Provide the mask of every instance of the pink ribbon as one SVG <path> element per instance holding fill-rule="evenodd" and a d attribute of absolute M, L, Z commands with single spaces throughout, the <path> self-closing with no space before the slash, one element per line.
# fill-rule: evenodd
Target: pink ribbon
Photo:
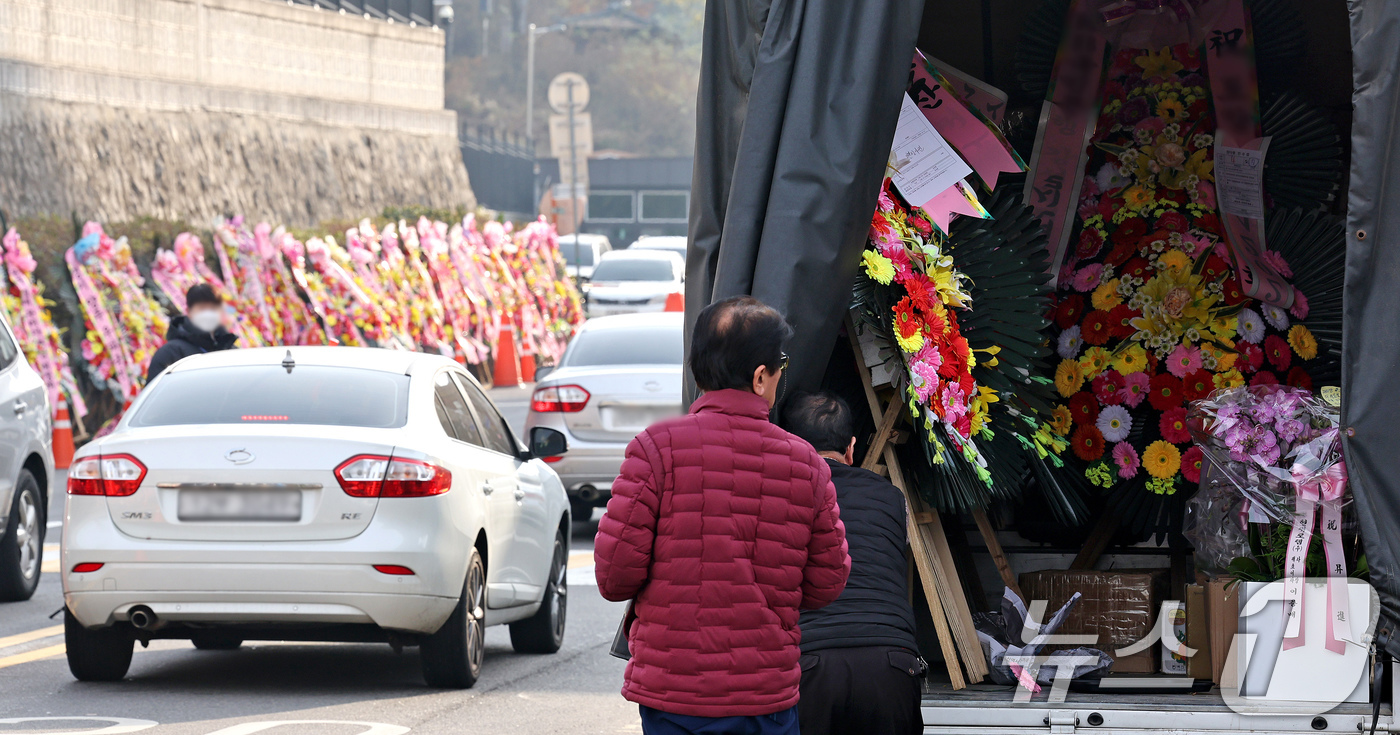
<path fill-rule="evenodd" d="M 113 371 L 121 389 L 123 401 L 133 398 L 136 394 L 130 373 L 133 360 L 127 352 L 126 343 L 106 307 L 86 266 L 78 262 L 74 248 L 70 247 L 65 254 L 65 260 L 69 267 L 76 292 L 89 321 L 96 330 L 103 341 L 103 348 L 112 364 Z"/>
<path fill-rule="evenodd" d="M 994 126 L 958 95 L 952 83 L 917 49 L 912 62 L 911 80 L 908 90 L 910 96 L 933 126 L 973 169 L 990 190 L 994 188 L 1001 172 L 1018 173 L 1026 169 L 1024 164 Z"/>
<path fill-rule="evenodd" d="M 1324 548 L 1328 564 L 1326 649 L 1338 654 L 1345 654 L 1345 639 L 1351 638 L 1346 566 L 1341 537 L 1341 502 L 1347 485 L 1347 472 L 1344 462 L 1339 460 L 1317 475 L 1304 463 L 1295 463 L 1292 469 L 1296 489 L 1295 518 L 1287 552 L 1285 587 L 1285 613 L 1286 625 L 1283 646 L 1285 651 L 1305 645 L 1304 605 L 1302 591 L 1303 579 L 1306 573 L 1306 559 L 1311 540 L 1316 512 L 1320 506 Z"/>

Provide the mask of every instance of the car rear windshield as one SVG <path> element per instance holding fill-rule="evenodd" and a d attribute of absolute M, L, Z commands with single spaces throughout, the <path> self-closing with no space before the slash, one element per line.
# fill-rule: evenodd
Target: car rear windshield
<path fill-rule="evenodd" d="M 578 367 L 620 365 L 680 365 L 683 361 L 683 342 L 681 328 L 642 327 L 625 329 L 612 328 L 604 330 L 584 330 L 571 343 L 561 364 L 566 367 Z"/>
<path fill-rule="evenodd" d="M 674 279 L 672 264 L 669 260 L 633 258 L 621 258 L 617 259 L 605 259 L 598 265 L 593 274 L 594 282 L 617 281 L 670 281 Z"/>
<path fill-rule="evenodd" d="M 138 427 L 203 424 L 305 424 L 378 428 L 401 427 L 406 421 L 409 376 L 373 370 L 322 366 L 297 366 L 291 373 L 276 364 L 203 369 L 169 373 L 153 385 L 129 425 Z"/>
<path fill-rule="evenodd" d="M 559 249 L 564 258 L 567 265 L 574 266 L 580 265 L 587 266 L 594 265 L 594 250 L 592 245 L 583 242 L 576 246 L 571 242 L 560 242 Z"/>

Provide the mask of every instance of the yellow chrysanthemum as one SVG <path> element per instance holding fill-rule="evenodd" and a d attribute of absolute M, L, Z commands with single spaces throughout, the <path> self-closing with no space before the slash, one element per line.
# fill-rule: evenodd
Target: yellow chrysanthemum
<path fill-rule="evenodd" d="M 1295 324 L 1290 329 L 1287 336 L 1289 344 L 1297 355 L 1304 360 L 1312 360 L 1317 356 L 1318 348 L 1318 341 L 1303 324 Z"/>
<path fill-rule="evenodd" d="M 1056 370 L 1055 379 L 1056 390 L 1063 396 L 1067 398 L 1077 392 L 1082 386 L 1085 379 L 1079 361 L 1074 359 L 1067 359 L 1060 362 Z"/>
<path fill-rule="evenodd" d="M 1102 347 L 1096 346 L 1089 348 L 1079 360 L 1081 370 L 1086 380 L 1093 379 L 1107 369 L 1112 359 L 1112 353 Z"/>
<path fill-rule="evenodd" d="M 1144 469 L 1155 478 L 1166 479 L 1173 477 L 1180 470 L 1181 453 L 1175 446 L 1163 440 L 1157 440 L 1147 447 L 1143 453 L 1141 461 Z"/>
<path fill-rule="evenodd" d="M 1091 299 L 1094 309 L 1108 311 L 1121 304 L 1123 299 L 1116 293 L 1120 280 L 1116 278 L 1101 284 L 1093 293 Z"/>
<path fill-rule="evenodd" d="M 863 263 L 868 276 L 882 285 L 889 285 L 892 281 L 896 272 L 892 261 L 874 250 L 865 250 L 863 257 Z"/>
<path fill-rule="evenodd" d="M 1068 407 L 1063 405 L 1057 405 L 1053 411 L 1049 425 L 1050 429 L 1057 435 L 1062 436 L 1067 436 L 1072 426 L 1072 414 Z"/>
<path fill-rule="evenodd" d="M 1240 371 L 1235 369 L 1230 369 L 1223 372 L 1217 373 L 1213 376 L 1213 383 L 1217 389 L 1226 389 L 1239 387 L 1245 384 L 1244 378 Z"/>
<path fill-rule="evenodd" d="M 1143 371 L 1147 365 L 1147 355 L 1144 347 L 1134 344 L 1125 349 L 1114 358 L 1112 365 L 1121 375 L 1127 375 Z"/>
<path fill-rule="evenodd" d="M 1191 267 L 1192 263 L 1191 258 L 1181 251 L 1173 249 L 1162 254 L 1159 259 L 1159 268 L 1163 270 L 1167 270 L 1171 272 L 1173 276 L 1179 278 L 1187 273 Z"/>
<path fill-rule="evenodd" d="M 907 354 L 913 354 L 918 352 L 924 346 L 924 339 L 922 331 L 914 331 L 908 338 L 904 337 L 896 328 L 895 333 L 896 339 L 901 350 Z"/>

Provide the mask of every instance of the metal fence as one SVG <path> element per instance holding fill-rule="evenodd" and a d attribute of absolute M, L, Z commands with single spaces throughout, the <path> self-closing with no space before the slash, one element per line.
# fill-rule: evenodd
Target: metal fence
<path fill-rule="evenodd" d="M 367 17 L 412 24 L 434 26 L 433 0 L 288 0 L 288 2 L 301 5 L 319 7 L 326 10 L 343 11 L 348 14 L 363 15 Z"/>
<path fill-rule="evenodd" d="M 466 124 L 459 125 L 459 139 L 463 160 L 471 181 L 472 188 L 479 202 L 488 208 L 514 213 L 534 213 L 537 207 L 535 192 L 535 157 L 526 139 L 523 135 L 502 133 L 491 127 Z"/>

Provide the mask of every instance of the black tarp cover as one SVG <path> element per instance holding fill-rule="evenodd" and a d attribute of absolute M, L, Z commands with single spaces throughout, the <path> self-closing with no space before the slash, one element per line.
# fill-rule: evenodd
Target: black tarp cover
<path fill-rule="evenodd" d="M 923 7 L 917 0 L 709 0 L 706 7 L 703 53 L 697 111 L 697 133 L 686 288 L 686 341 L 699 310 L 713 301 L 736 295 L 752 295 L 780 310 L 795 329 L 786 389 L 818 387 L 850 300 L 851 286 L 876 202 L 908 77 Z"/>
<path fill-rule="evenodd" d="M 1400 124 L 1400 3 L 1393 0 L 1348 0 L 1353 49 L 1354 113 L 1347 224 L 1347 258 L 1344 301 L 1342 370 L 1344 447 L 1373 586 L 1378 591 L 1382 609 L 1377 635 L 1392 656 L 1400 656 L 1400 643 L 1394 632 L 1400 621 L 1400 328 L 1400 192 L 1397 128 Z"/>

